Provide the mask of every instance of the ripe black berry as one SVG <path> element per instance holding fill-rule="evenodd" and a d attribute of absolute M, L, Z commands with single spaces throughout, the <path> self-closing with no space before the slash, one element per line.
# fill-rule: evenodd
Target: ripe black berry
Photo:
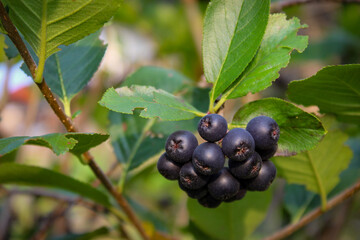
<path fill-rule="evenodd" d="M 210 208 L 214 208 L 218 207 L 221 203 L 223 201 L 219 200 L 218 200 L 214 198 L 209 194 L 208 193 L 205 197 L 198 199 L 199 204 L 200 204 L 205 207 Z"/>
<path fill-rule="evenodd" d="M 233 197 L 224 201 L 225 202 L 231 202 L 235 201 L 240 200 L 245 197 L 245 196 L 247 192 L 247 190 L 243 188 L 240 188 L 237 194 Z"/>
<path fill-rule="evenodd" d="M 223 151 L 228 158 L 235 161 L 242 161 L 248 158 L 254 152 L 255 148 L 255 143 L 253 138 L 250 133 L 245 130 L 246 129 L 239 128 L 235 128 L 231 130 L 230 130 L 223 139 L 222 143 L 222 147 Z"/>
<path fill-rule="evenodd" d="M 270 161 L 264 161 L 262 165 L 261 169 L 257 177 L 253 178 L 254 179 L 245 180 L 240 183 L 244 184 L 246 189 L 252 191 L 263 191 L 267 190 L 273 181 L 276 175 L 276 168 L 274 164 Z"/>
<path fill-rule="evenodd" d="M 182 181 L 178 181 L 179 187 L 185 192 L 186 192 L 189 197 L 195 199 L 199 199 L 205 196 L 208 192 L 207 187 L 205 186 L 199 189 L 189 189 L 184 186 L 181 182 Z"/>
<path fill-rule="evenodd" d="M 269 160 L 272 156 L 273 157 L 277 150 L 278 146 L 277 142 L 272 148 L 264 150 L 258 149 L 256 149 L 256 150 L 261 157 L 263 161 Z"/>
<path fill-rule="evenodd" d="M 201 137 L 207 141 L 211 142 L 215 142 L 221 140 L 225 135 L 227 131 L 227 122 L 221 115 L 215 114 L 210 114 L 205 116 L 200 120 L 200 121 L 198 125 L 198 131 Z"/>
<path fill-rule="evenodd" d="M 269 117 L 265 116 L 258 116 L 249 121 L 247 125 L 246 129 L 253 137 L 255 141 L 256 149 L 265 150 L 273 148 L 273 147 L 277 142 L 279 138 L 280 132 L 279 126 L 278 125 L 275 120 Z"/>
<path fill-rule="evenodd" d="M 180 163 L 184 163 L 190 160 L 194 151 L 198 144 L 198 142 L 196 138 L 191 132 L 187 131 L 180 130 L 173 133 L 169 136 L 166 142 L 165 148 L 167 155 L 168 153 L 169 158 L 176 162 Z"/>
<path fill-rule="evenodd" d="M 157 163 L 157 168 L 161 175 L 170 180 L 175 180 L 179 178 L 179 174 L 181 167 L 182 166 L 178 163 L 174 162 L 168 158 L 167 154 L 165 153 L 163 154 L 162 154 Z"/>
<path fill-rule="evenodd" d="M 194 151 L 192 159 L 192 162 L 197 172 L 204 175 L 211 175 L 216 173 L 220 171 L 223 167 L 225 162 L 225 158 L 223 153 L 221 149 L 217 144 L 213 143 L 206 142 L 201 144 L 194 150 Z"/>
<path fill-rule="evenodd" d="M 233 177 L 227 168 L 223 168 L 219 173 L 213 176 L 212 177 L 208 185 L 208 190 L 211 196 L 216 199 L 223 201 L 229 199 L 233 197 L 238 193 L 240 186 L 240 184 L 237 179 Z"/>
<path fill-rule="evenodd" d="M 197 173 L 194 168 L 194 167 L 191 162 L 189 162 L 182 166 L 182 168 L 180 170 L 180 174 L 179 181 L 180 179 L 182 185 L 187 188 L 190 189 L 199 189 L 207 184 L 208 180 L 209 180 L 209 176 L 205 176 Z"/>
<path fill-rule="evenodd" d="M 231 172 L 236 178 L 241 179 L 248 179 L 256 177 L 258 175 L 262 165 L 262 161 L 261 158 L 258 153 L 254 152 L 246 161 L 241 162 L 237 161 L 229 160 L 229 168 Z"/>

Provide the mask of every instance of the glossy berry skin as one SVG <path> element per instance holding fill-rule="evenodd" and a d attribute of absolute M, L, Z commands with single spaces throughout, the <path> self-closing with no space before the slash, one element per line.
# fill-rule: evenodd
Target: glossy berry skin
<path fill-rule="evenodd" d="M 276 174 L 276 168 L 274 164 L 270 161 L 264 161 L 262 165 L 261 169 L 257 177 L 252 179 L 242 181 L 242 182 L 247 190 L 254 191 L 263 191 L 267 190 L 275 178 Z"/>
<path fill-rule="evenodd" d="M 199 199 L 204 197 L 204 196 L 208 194 L 208 191 L 206 186 L 203 187 L 199 189 L 189 189 L 184 186 L 181 182 L 182 181 L 178 181 L 179 186 L 183 191 L 187 193 L 188 197 L 195 199 Z"/>
<path fill-rule="evenodd" d="M 258 153 L 254 152 L 246 161 L 241 162 L 237 161 L 229 160 L 229 168 L 232 175 L 239 179 L 250 179 L 255 177 L 258 175 L 262 165 L 262 160 Z"/>
<path fill-rule="evenodd" d="M 271 149 L 277 144 L 280 134 L 280 130 L 278 125 L 275 120 L 269 117 L 265 116 L 259 116 L 250 120 L 248 124 L 247 125 L 246 129 L 253 137 L 255 141 L 256 149 L 263 150 Z"/>
<path fill-rule="evenodd" d="M 213 176 L 212 177 L 208 185 L 208 190 L 211 196 L 216 199 L 219 200 L 223 201 L 231 198 L 235 196 L 238 192 L 240 188 L 240 184 L 237 179 L 232 176 L 230 172 L 227 168 L 223 168 L 219 173 Z"/>
<path fill-rule="evenodd" d="M 195 149 L 193 154 L 192 161 L 194 167 L 197 172 L 204 175 L 212 175 L 218 172 L 223 168 L 225 161 L 225 157 L 221 149 L 217 144 L 213 143 L 206 142 L 201 144 Z"/>
<path fill-rule="evenodd" d="M 222 144 L 222 149 L 226 156 L 230 159 L 236 161 L 243 161 L 247 159 L 247 158 L 251 156 L 255 149 L 255 143 L 253 138 L 250 133 L 245 130 L 246 129 L 239 128 L 235 128 L 231 130 L 230 130 L 223 139 Z"/>
<path fill-rule="evenodd" d="M 161 175 L 165 177 L 166 179 L 173 180 L 179 179 L 179 173 L 181 168 L 181 164 L 174 162 L 168 158 L 167 154 L 165 153 L 163 154 L 162 154 L 157 163 L 157 168 Z"/>
<path fill-rule="evenodd" d="M 221 203 L 223 201 L 219 200 L 218 200 L 214 198 L 209 194 L 208 193 L 205 197 L 198 199 L 199 204 L 200 204 L 205 207 L 210 208 L 214 208 L 218 207 Z"/>
<path fill-rule="evenodd" d="M 174 161 L 180 163 L 184 163 L 190 161 L 193 153 L 198 144 L 198 142 L 195 136 L 191 132 L 187 131 L 180 130 L 173 133 L 168 137 L 167 142 L 166 140 L 165 150 L 169 158 Z"/>
<path fill-rule="evenodd" d="M 272 148 L 265 150 L 258 149 L 256 150 L 262 159 L 263 161 L 267 161 L 268 160 L 272 157 L 273 157 L 276 152 L 278 148 L 278 144 L 277 144 L 272 147 Z"/>
<path fill-rule="evenodd" d="M 225 202 L 233 202 L 239 200 L 240 200 L 245 197 L 245 196 L 247 192 L 247 190 L 243 188 L 240 188 L 237 194 L 233 197 L 224 201 Z"/>
<path fill-rule="evenodd" d="M 199 121 L 198 127 L 198 131 L 201 137 L 205 140 L 209 142 L 215 142 L 220 140 L 226 135 L 227 129 L 227 122 L 221 115 L 215 114 L 209 114 L 205 116 Z"/>
<path fill-rule="evenodd" d="M 189 189 L 199 189 L 206 185 L 209 179 L 209 176 L 205 176 L 197 173 L 194 168 L 191 162 L 189 162 L 182 166 L 181 170 L 180 168 L 180 173 L 179 180 L 183 186 Z"/>

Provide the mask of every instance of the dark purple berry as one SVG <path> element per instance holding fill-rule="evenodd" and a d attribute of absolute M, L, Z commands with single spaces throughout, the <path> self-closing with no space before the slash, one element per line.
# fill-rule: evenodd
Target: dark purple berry
<path fill-rule="evenodd" d="M 198 199 L 199 204 L 200 204 L 205 207 L 210 208 L 214 208 L 218 207 L 221 203 L 223 201 L 219 200 L 218 200 L 214 198 L 209 194 L 208 193 L 205 197 Z"/>
<path fill-rule="evenodd" d="M 229 167 L 230 171 L 233 175 L 234 176 L 239 179 L 248 179 L 253 178 L 257 176 L 261 168 L 262 162 L 262 160 L 258 153 L 254 152 L 248 159 L 242 162 L 237 161 L 229 160 Z"/>
<path fill-rule="evenodd" d="M 168 158 L 166 153 L 165 153 L 163 154 L 162 154 L 157 163 L 157 168 L 161 175 L 170 180 L 175 180 L 179 178 L 179 174 L 181 167 L 182 166 L 178 163 L 174 162 Z"/>
<path fill-rule="evenodd" d="M 247 125 L 246 129 L 253 137 L 255 142 L 256 148 L 257 149 L 265 150 L 270 149 L 271 149 L 275 146 L 278 141 L 280 133 L 280 130 L 278 125 L 275 120 L 269 117 L 265 116 L 259 116 L 250 120 L 248 124 Z"/>
<path fill-rule="evenodd" d="M 182 185 L 187 188 L 190 189 L 199 189 L 207 184 L 208 180 L 209 180 L 209 176 L 205 176 L 197 173 L 194 168 L 194 167 L 191 162 L 189 162 L 182 166 L 182 168 L 180 170 L 180 174 L 179 181 L 180 179 Z"/>
<path fill-rule="evenodd" d="M 247 190 L 243 188 L 240 188 L 237 194 L 233 197 L 229 199 L 224 201 L 225 202 L 231 202 L 235 201 L 240 200 L 245 197 L 245 196 L 247 192 Z"/>
<path fill-rule="evenodd" d="M 267 190 L 275 178 L 276 174 L 276 168 L 274 164 L 270 161 L 263 161 L 261 169 L 257 177 L 248 180 L 244 180 L 240 183 L 243 183 L 246 189 L 252 191 L 263 191 Z"/>
<path fill-rule="evenodd" d="M 237 179 L 233 177 L 227 168 L 223 168 L 219 173 L 213 176 L 208 184 L 208 190 L 211 196 L 215 198 L 216 199 L 223 201 L 231 198 L 235 196 L 239 190 L 240 188 L 240 184 Z"/>
<path fill-rule="evenodd" d="M 198 144 L 198 142 L 195 136 L 191 132 L 187 131 L 180 130 L 173 133 L 169 136 L 166 142 L 165 149 L 167 154 L 170 159 L 176 162 L 180 163 L 184 163 L 190 161 L 193 153 Z"/>
<path fill-rule="evenodd" d="M 262 159 L 264 161 L 268 160 L 272 157 L 273 157 L 276 152 L 278 148 L 278 144 L 275 145 L 271 148 L 266 150 L 256 149 L 256 150 Z"/>
<path fill-rule="evenodd" d="M 223 153 L 221 149 L 217 144 L 213 143 L 206 142 L 201 144 L 194 150 L 194 151 L 192 159 L 193 167 L 194 165 L 196 171 L 201 174 L 206 175 L 211 175 L 216 173 L 220 171 L 223 167 L 225 162 L 225 158 Z"/>
<path fill-rule="evenodd" d="M 211 142 L 215 142 L 220 140 L 226 135 L 227 129 L 227 122 L 221 115 L 215 114 L 209 114 L 201 118 L 201 119 L 198 125 L 198 131 L 201 137 L 207 141 Z"/>
<path fill-rule="evenodd" d="M 251 156 L 255 149 L 255 143 L 253 138 L 250 133 L 245 130 L 246 129 L 239 128 L 235 128 L 231 130 L 230 130 L 223 139 L 222 143 L 222 147 L 223 151 L 228 158 L 235 161 L 243 161 L 247 159 L 247 158 Z"/>
<path fill-rule="evenodd" d="M 189 189 L 184 186 L 181 182 L 182 181 L 178 181 L 179 186 L 183 191 L 187 193 L 188 197 L 195 199 L 199 199 L 203 197 L 208 193 L 207 186 L 205 186 L 199 189 Z"/>

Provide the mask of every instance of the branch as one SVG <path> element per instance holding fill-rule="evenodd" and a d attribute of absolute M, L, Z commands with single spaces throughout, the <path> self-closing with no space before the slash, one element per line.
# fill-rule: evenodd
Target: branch
<path fill-rule="evenodd" d="M 271 4 L 271 12 L 274 13 L 280 12 L 285 9 L 288 8 L 295 6 L 301 5 L 309 3 L 316 3 L 325 2 L 330 3 L 328 2 L 338 3 L 342 3 L 346 4 L 353 3 L 360 3 L 360 0 L 283 0 L 285 1 L 276 2 Z"/>
<path fill-rule="evenodd" d="M 88 163 L 93 172 L 111 194 L 116 200 L 125 213 L 144 239 L 149 239 L 140 221 L 137 217 L 132 209 L 124 197 L 115 190 L 108 178 L 95 162 L 93 158 L 89 152 L 85 152 L 83 156 Z M 37 66 L 30 54 L 19 34 L 16 28 L 13 24 L 6 11 L 1 1 L 0 4 L 0 16 L 2 24 L 8 35 L 18 50 L 20 54 L 30 71 L 34 80 L 36 76 L 36 70 Z M 64 126 L 65 126 L 68 132 L 75 132 L 77 131 L 71 119 L 64 112 L 48 86 L 43 78 L 40 83 L 36 83 L 36 84 L 51 107 Z"/>
<path fill-rule="evenodd" d="M 325 207 L 325 211 L 322 211 L 320 207 L 312 211 L 297 222 L 297 223 L 289 225 L 270 236 L 262 240 L 277 240 L 282 239 L 289 236 L 293 233 L 306 225 L 311 222 L 315 219 L 323 214 L 324 212 L 329 210 L 333 208 L 343 202 L 347 199 L 353 196 L 356 192 L 360 191 L 360 181 L 359 181 L 333 198 L 329 201 L 328 202 Z"/>

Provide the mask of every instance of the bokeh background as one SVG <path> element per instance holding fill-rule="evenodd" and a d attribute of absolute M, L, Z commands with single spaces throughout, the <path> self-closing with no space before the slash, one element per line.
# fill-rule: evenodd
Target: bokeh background
<path fill-rule="evenodd" d="M 123 4 L 112 20 L 102 29 L 101 38 L 108 46 L 105 56 L 98 71 L 85 89 L 72 102 L 72 112 L 80 111 L 74 121 L 82 132 L 107 132 L 109 124 L 108 110 L 97 104 L 105 90 L 112 86 L 119 86 L 126 76 L 141 66 L 151 65 L 175 69 L 192 80 L 193 84 L 206 90 L 209 86 L 205 81 L 203 75 L 201 56 L 202 21 L 208 1 L 202 0 L 124 0 Z M 269 88 L 255 95 L 249 95 L 241 99 L 227 102 L 223 114 L 228 120 L 243 103 L 270 96 L 285 98 L 287 86 L 290 81 L 310 77 L 326 65 L 360 63 L 360 4 L 345 4 L 321 2 L 292 7 L 284 10 L 289 18 L 296 16 L 309 27 L 300 32 L 309 36 L 309 45 L 303 54 L 293 53 L 289 66 L 281 71 L 280 78 Z M 64 128 L 53 113 L 32 81 L 19 67 L 22 63 L 19 57 L 9 61 L 0 50 L 0 137 L 41 135 L 54 132 L 64 132 Z M 182 239 L 212 239 L 190 222 L 186 207 L 187 196 L 177 187 L 177 183 L 168 181 L 156 173 L 155 163 L 158 155 L 136 171 L 137 175 L 128 182 L 126 193 L 131 197 L 144 219 L 159 229 L 172 234 Z M 71 200 L 76 197 L 68 193 L 37 188 L 35 193 L 27 188 L 8 186 L 0 186 L 0 239 L 29 239 L 58 204 L 58 195 L 64 196 Z M 294 234 L 289 239 L 351 240 L 360 239 L 360 194 L 353 197 Z M 78 204 L 71 207 L 66 213 L 53 222 L 49 239 L 72 239 L 61 237 L 65 235 L 77 238 L 78 234 L 106 226 L 112 229 L 106 236 L 100 236 L 95 239 L 120 239 L 114 226 L 117 219 L 108 216 L 105 210 L 83 204 Z M 23 146 L 9 157 L 16 162 L 50 168 L 72 176 L 82 181 L 90 183 L 95 180 L 93 173 L 70 154 L 56 156 L 51 150 L 34 146 Z M 287 201 L 295 191 L 306 192 L 304 188 L 294 185 L 288 185 L 282 179 L 277 179 L 273 188 L 274 196 L 266 218 L 250 239 L 259 239 L 275 231 L 293 220 L 291 204 Z M 115 181 L 119 179 L 121 168 L 114 168 L 117 160 L 109 141 L 91 150 L 100 165 L 105 171 L 111 171 L 111 178 Z M 360 169 L 360 138 L 349 127 L 348 132 L 353 137 L 347 142 L 355 154 L 350 167 Z M 306 195 L 297 201 L 310 201 L 306 212 L 319 205 L 319 197 Z M 346 182 L 342 181 L 343 186 L 338 186 L 333 193 L 346 186 Z M 318 110 L 314 107 L 306 110 L 314 113 Z M 198 105 L 207 106 L 206 102 Z"/>

